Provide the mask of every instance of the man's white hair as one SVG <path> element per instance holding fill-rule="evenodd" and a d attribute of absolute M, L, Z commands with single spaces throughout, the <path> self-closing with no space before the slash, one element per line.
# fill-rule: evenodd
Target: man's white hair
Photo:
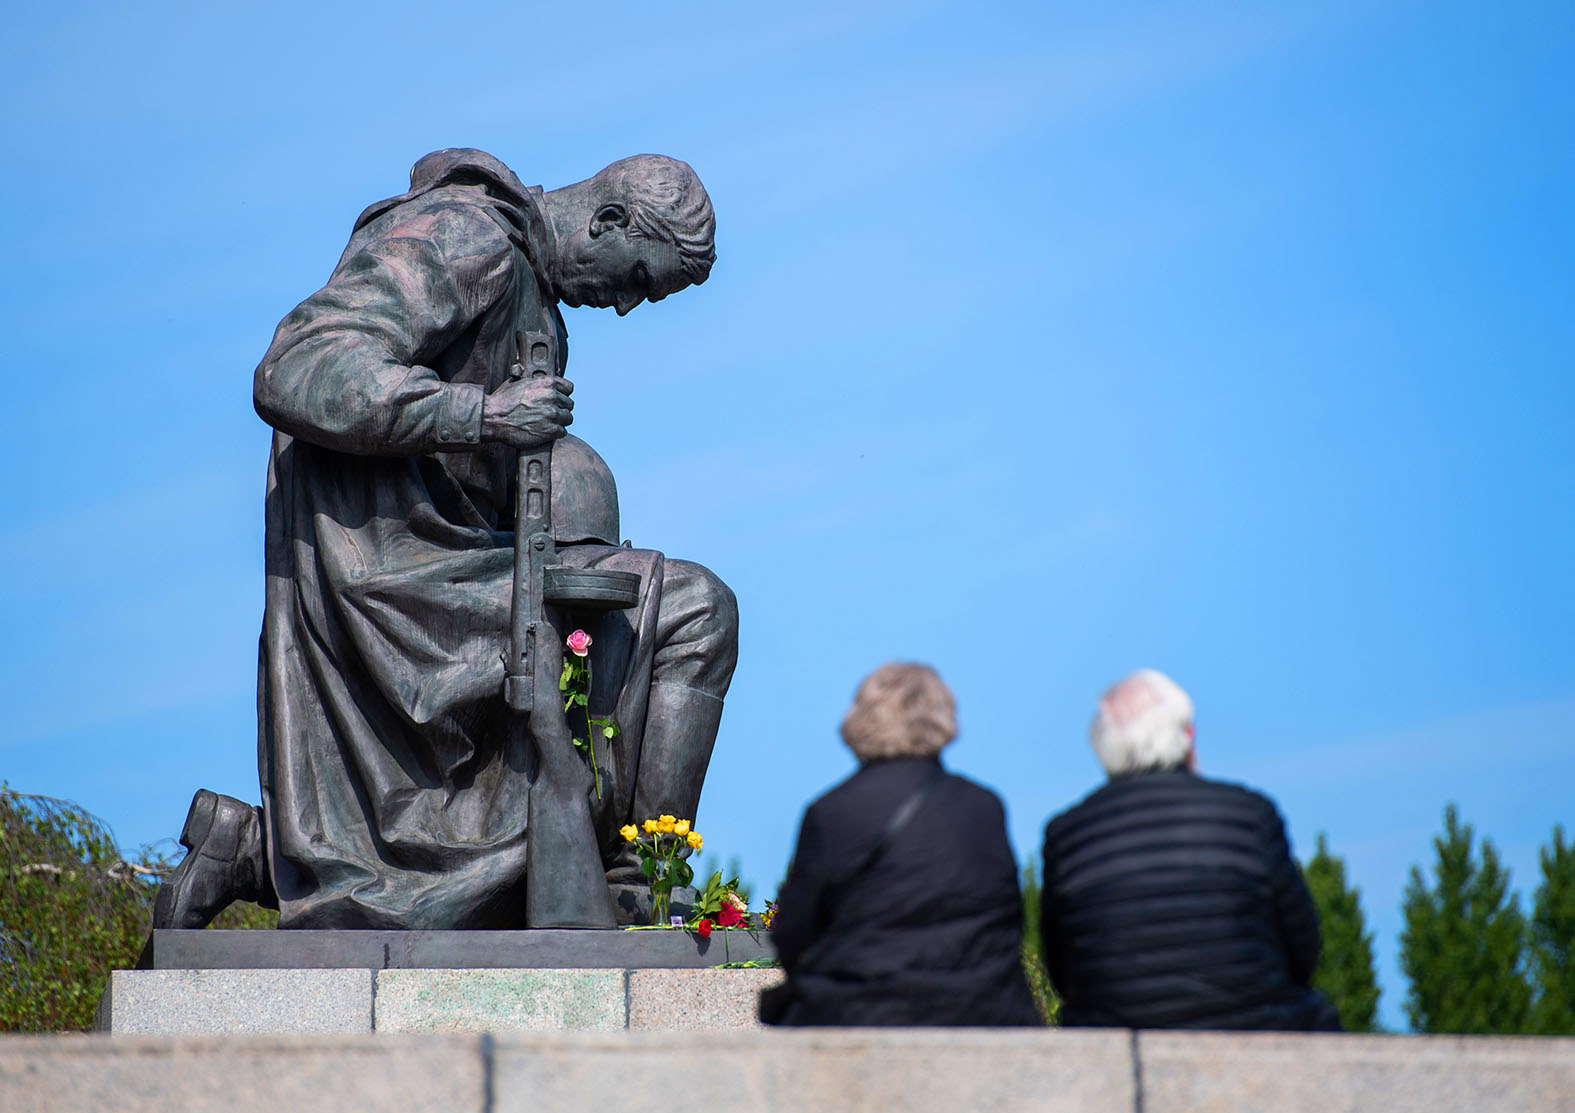
<path fill-rule="evenodd" d="M 1091 745 L 1110 778 L 1141 771 L 1174 769 L 1184 764 L 1192 747 L 1194 707 L 1188 694 L 1171 679 L 1156 670 L 1142 669 L 1123 679 L 1104 693 L 1090 731 Z"/>

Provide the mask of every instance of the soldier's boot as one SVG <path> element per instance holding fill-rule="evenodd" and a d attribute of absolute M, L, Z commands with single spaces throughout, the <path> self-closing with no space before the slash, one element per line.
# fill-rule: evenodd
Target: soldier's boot
<path fill-rule="evenodd" d="M 723 703 L 722 699 L 686 685 L 657 681 L 651 686 L 634 796 L 632 821 L 638 826 L 646 819 L 669 813 L 679 819 L 694 820 L 704 779 L 720 725 Z M 652 904 L 649 888 L 639 869 L 639 860 L 632 850 L 623 850 L 608 869 L 608 880 L 620 924 L 649 924 Z M 671 914 L 687 916 L 696 896 L 693 887 L 674 888 L 670 897 Z"/>
<path fill-rule="evenodd" d="M 236 900 L 252 901 L 273 908 L 278 904 L 268 877 L 263 848 L 260 809 L 204 789 L 195 794 L 179 840 L 189 852 L 157 894 L 153 919 L 154 928 L 203 928 L 222 911 Z"/>

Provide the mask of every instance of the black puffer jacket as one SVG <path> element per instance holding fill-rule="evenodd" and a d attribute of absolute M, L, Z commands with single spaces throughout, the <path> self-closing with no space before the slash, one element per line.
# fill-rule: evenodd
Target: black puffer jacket
<path fill-rule="evenodd" d="M 871 762 L 808 807 L 772 934 L 792 990 L 791 1003 L 779 1022 L 791 1025 L 1039 1025 L 1020 963 L 1021 896 L 1001 803 L 992 792 L 963 778 L 944 774 L 933 759 L 906 758 Z M 917 812 L 866 870 L 859 871 L 894 813 L 919 786 L 938 777 Z"/>
<path fill-rule="evenodd" d="M 1050 977 L 1062 998 L 1062 1024 L 1087 1026 L 1306 1030 L 1339 1028 L 1332 1005 L 1308 987 L 1320 949 L 1317 914 L 1287 844 L 1283 822 L 1271 800 L 1251 790 L 1177 770 L 1118 777 L 1048 824 L 1045 837 L 1042 929 Z"/>

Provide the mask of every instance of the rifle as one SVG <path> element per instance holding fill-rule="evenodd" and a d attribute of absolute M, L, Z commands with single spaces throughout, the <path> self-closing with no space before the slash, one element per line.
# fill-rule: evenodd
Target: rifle
<path fill-rule="evenodd" d="M 564 638 L 555 608 L 605 610 L 630 608 L 639 600 L 640 576 L 615 570 L 570 568 L 560 564 L 551 521 L 551 442 L 518 453 L 515 531 L 515 561 L 509 654 L 506 660 L 504 698 L 514 714 L 514 728 L 528 731 L 537 753 L 536 775 L 529 790 L 526 860 L 526 924 L 530 928 L 613 927 L 615 919 L 590 810 L 590 774 L 576 752 L 557 692 Z M 558 376 L 555 334 L 522 330 L 516 334 L 518 358 L 511 369 L 511 378 Z"/>

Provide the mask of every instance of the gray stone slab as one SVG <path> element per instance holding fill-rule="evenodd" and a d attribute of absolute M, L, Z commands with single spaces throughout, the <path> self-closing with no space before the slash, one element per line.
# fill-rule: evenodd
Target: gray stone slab
<path fill-rule="evenodd" d="M 499 970 L 417 970 L 377 971 L 374 1028 L 379 1032 L 415 1032 L 593 1030 L 621 1030 L 627 1026 L 627 973 L 621 970 Z"/>
<path fill-rule="evenodd" d="M 1134 1095 L 1130 1037 L 1126 1032 L 956 1029 L 823 1029 L 791 1031 L 528 1035 L 499 1036 L 495 1045 L 495 1113 L 615 1109 L 619 1113 L 667 1113 L 686 1107 L 725 1109 L 730 1113 L 1029 1113 L 1133 1113 Z"/>
<path fill-rule="evenodd" d="M 629 1028 L 641 1030 L 678 1030 L 685 1031 L 763 1029 L 757 1018 L 757 1005 L 760 989 L 781 982 L 783 975 L 779 969 L 720 969 L 716 970 L 634 970 L 629 974 Z"/>
<path fill-rule="evenodd" d="M 327 968 L 392 969 L 571 968 L 704 968 L 731 961 L 774 958 L 767 934 L 730 931 L 702 939 L 690 932 L 669 930 L 404 931 L 242 931 L 157 929 L 151 933 L 138 964 L 141 969 L 304 969 Z"/>
<path fill-rule="evenodd" d="M 0 1109 L 10 1113 L 404 1113 L 482 1113 L 487 1108 L 485 1063 L 478 1037 L 381 1037 L 369 1035 L 358 1037 L 256 1037 L 245 1039 L 186 1037 L 0 1036 Z"/>
<path fill-rule="evenodd" d="M 114 1034 L 265 1034 L 294 1032 L 365 1033 L 372 1030 L 373 1000 L 372 972 L 361 970 L 142 970 L 113 972 L 98 1010 L 98 1028 Z"/>
<path fill-rule="evenodd" d="M 790 1031 L 682 1032 L 516 1032 L 496 1036 L 418 1035 L 198 1037 L 0 1036 L 0 1110 L 33 1113 L 210 1113 L 362 1113 L 488 1113 L 613 1110 L 619 1113 L 666 1113 L 687 1107 L 724 1108 L 730 1113 L 1036 1111 L 1047 1113 L 1269 1113 L 1548 1113 L 1575 1109 L 1575 1038 L 1369 1037 L 1155 1033 L 1141 1036 L 1143 1092 L 1140 1107 L 1133 1086 L 1132 1035 L 1124 1031 L 821 1029 Z"/>
<path fill-rule="evenodd" d="M 1144 1033 L 1137 1038 L 1144 1113 L 1492 1113 L 1571 1113 L 1575 1108 L 1575 1039 L 1532 1037 L 1448 1037 L 1195 1033 Z"/>

